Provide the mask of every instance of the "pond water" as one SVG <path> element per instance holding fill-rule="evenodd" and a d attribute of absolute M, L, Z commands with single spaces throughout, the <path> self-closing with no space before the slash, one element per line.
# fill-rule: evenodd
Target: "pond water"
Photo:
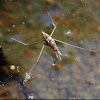
<path fill-rule="evenodd" d="M 100 93 L 99 95 L 100 89 L 100 48 L 100 19 L 99 21 L 100 15 L 100 0 L 59 0 L 22 0 L 24 1 L 16 0 L 0 0 L 0 99 L 99 99 L 100 97 Z M 72 45 L 84 48 L 89 50 L 82 50 L 78 48 L 69 46 L 65 44 L 55 41 L 61 53 L 68 56 L 63 56 L 61 60 L 58 60 L 54 67 L 53 64 L 56 59 L 56 55 L 53 49 L 45 45 L 45 46 L 41 55 L 38 63 L 32 71 L 31 69 L 38 59 L 42 46 L 43 46 L 43 42 L 38 43 L 30 45 L 25 44 L 30 44 L 39 41 L 43 40 L 42 31 L 50 35 L 54 28 L 52 20 L 55 22 L 56 28 L 52 36 L 55 39 L 59 40 L 63 42 L 69 43 Z M 29 80 L 25 81 L 25 77 Z M 17 41 L 13 40 L 12 38 L 16 39 Z M 46 13 L 49 12 L 50 16 Z M 31 74 L 27 74 L 31 71 Z M 23 81 L 25 82 L 24 85 Z"/>

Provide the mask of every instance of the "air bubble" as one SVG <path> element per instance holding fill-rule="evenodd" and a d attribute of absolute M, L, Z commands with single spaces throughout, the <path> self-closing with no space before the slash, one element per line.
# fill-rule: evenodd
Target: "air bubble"
<path fill-rule="evenodd" d="M 15 25 L 12 25 L 12 27 L 15 27 Z"/>
<path fill-rule="evenodd" d="M 25 22 L 22 22 L 22 24 L 25 24 Z"/>
<path fill-rule="evenodd" d="M 34 97 L 33 96 L 29 96 L 28 99 L 34 99 Z"/>
<path fill-rule="evenodd" d="M 72 33 L 69 29 L 65 34 L 69 35 L 72 34 Z"/>

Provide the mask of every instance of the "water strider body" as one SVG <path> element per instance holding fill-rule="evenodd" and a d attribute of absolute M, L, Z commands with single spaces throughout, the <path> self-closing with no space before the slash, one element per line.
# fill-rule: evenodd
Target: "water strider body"
<path fill-rule="evenodd" d="M 62 55 L 59 50 L 59 49 L 56 44 L 55 40 L 49 35 L 46 33 L 42 31 L 42 33 L 45 43 L 43 44 L 45 44 L 53 49 L 56 54 L 57 60 L 59 56 L 60 59 L 61 61 L 61 57 L 60 56 Z M 54 61 L 54 63 L 55 63 L 55 62 Z"/>
<path fill-rule="evenodd" d="M 42 34 L 46 45 L 51 47 L 55 52 L 56 50 L 57 52 L 58 48 L 56 44 L 55 41 L 51 36 L 46 33 L 42 31 Z"/>

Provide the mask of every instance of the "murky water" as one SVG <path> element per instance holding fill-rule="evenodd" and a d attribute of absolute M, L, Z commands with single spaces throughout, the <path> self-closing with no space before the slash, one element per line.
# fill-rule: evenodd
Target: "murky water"
<path fill-rule="evenodd" d="M 100 47 L 100 20 L 99 22 L 100 14 L 99 10 L 100 8 L 100 0 L 60 0 L 26 0 L 22 1 L 18 0 L 1 0 L 0 3 L 0 99 L 27 99 L 25 98 L 32 99 L 96 99 L 100 98 L 99 92 L 100 92 L 100 52 L 99 53 Z M 51 16 L 57 28 L 52 36 L 55 39 L 72 44 L 73 45 L 91 50 L 94 52 L 77 49 L 56 41 L 58 47 L 61 53 L 69 56 L 67 57 L 62 57 L 61 61 L 58 60 L 56 65 L 52 66 L 56 58 L 56 56 L 52 48 L 45 46 L 40 59 L 34 70 L 32 70 L 31 75 L 27 75 L 29 80 L 23 84 L 27 73 L 29 72 L 36 62 L 41 50 L 43 44 L 42 42 L 28 46 L 22 44 L 30 44 L 39 41 L 43 39 L 42 34 L 42 30 L 50 35 L 54 27 L 50 18 Z M 46 13 L 49 12 L 50 16 Z M 18 40 L 16 41 L 10 38 Z M 21 43 L 17 42 L 20 41 Z"/>

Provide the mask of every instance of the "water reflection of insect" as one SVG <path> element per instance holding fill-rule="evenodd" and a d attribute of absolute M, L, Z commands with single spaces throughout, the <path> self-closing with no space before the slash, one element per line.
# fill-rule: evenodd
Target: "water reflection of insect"
<path fill-rule="evenodd" d="M 56 26 L 53 21 L 49 13 L 48 14 L 51 19 L 52 23 L 54 27 L 54 28 L 51 34 L 49 35 L 46 33 L 42 31 L 42 33 L 44 40 L 42 40 L 38 42 L 32 43 L 33 44 L 41 42 L 44 42 L 43 46 L 38 57 L 36 62 L 32 68 L 31 69 L 29 73 L 26 73 L 26 77 L 23 83 L 25 83 L 29 78 L 30 80 L 30 76 L 32 71 L 36 66 L 39 61 L 40 58 L 43 51 L 45 45 L 49 46 L 53 49 L 56 54 L 57 59 L 56 59 L 53 64 L 54 66 L 58 59 L 61 60 L 61 56 L 66 56 L 67 58 L 67 55 L 66 54 L 62 54 L 59 50 L 59 49 L 56 44 L 55 41 L 68 45 L 72 47 L 73 47 L 85 50 L 90 51 L 92 50 L 90 50 L 76 46 L 70 44 L 65 42 L 63 42 L 59 40 L 55 39 L 51 37 L 53 34 L 56 28 Z M 12 39 L 14 40 L 25 45 L 29 45 L 31 44 L 26 44 L 13 38 Z"/>

